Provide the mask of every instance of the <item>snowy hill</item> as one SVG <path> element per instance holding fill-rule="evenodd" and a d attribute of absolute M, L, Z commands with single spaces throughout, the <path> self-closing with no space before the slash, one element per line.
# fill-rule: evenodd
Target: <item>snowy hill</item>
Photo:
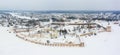
<path fill-rule="evenodd" d="M 85 41 L 85 47 L 58 47 L 44 46 L 28 42 L 24 41 L 25 40 L 19 39 L 19 38 L 14 35 L 16 34 L 10 33 L 7 31 L 9 29 L 6 27 L 0 27 L 0 55 L 42 55 L 40 54 L 45 55 L 119 55 L 120 53 L 120 45 L 119 41 L 120 37 L 118 36 L 120 36 L 119 31 L 120 33 L 120 28 L 119 26 L 112 23 L 111 24 L 112 28 L 112 32 L 106 32 L 97 34 L 97 36 L 94 36 L 85 38 L 84 43 Z"/>

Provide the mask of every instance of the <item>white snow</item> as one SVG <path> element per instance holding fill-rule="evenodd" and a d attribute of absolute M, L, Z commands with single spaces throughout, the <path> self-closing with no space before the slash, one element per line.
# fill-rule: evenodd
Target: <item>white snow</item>
<path fill-rule="evenodd" d="M 37 18 L 32 18 L 25 16 L 21 16 L 16 13 L 10 13 L 12 16 L 23 19 L 39 19 Z"/>
<path fill-rule="evenodd" d="M 85 38 L 86 37 L 82 37 L 85 39 L 83 40 L 85 43 L 85 47 L 60 47 L 44 46 L 37 44 L 31 43 L 23 40 L 17 37 L 16 37 L 14 33 L 9 33 L 7 30 L 9 29 L 6 27 L 0 27 L 0 55 L 119 55 L 120 53 L 120 28 L 118 25 L 113 25 L 115 24 L 111 23 L 112 28 L 112 32 L 108 32 L 98 33 L 97 36 L 93 36 Z"/>

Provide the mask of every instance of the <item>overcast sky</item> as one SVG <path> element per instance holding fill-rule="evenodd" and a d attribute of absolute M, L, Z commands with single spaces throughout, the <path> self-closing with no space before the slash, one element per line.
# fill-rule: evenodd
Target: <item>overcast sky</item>
<path fill-rule="evenodd" d="M 0 0 L 0 10 L 5 10 L 3 9 L 7 10 L 9 9 L 16 10 L 120 10 L 120 0 Z"/>

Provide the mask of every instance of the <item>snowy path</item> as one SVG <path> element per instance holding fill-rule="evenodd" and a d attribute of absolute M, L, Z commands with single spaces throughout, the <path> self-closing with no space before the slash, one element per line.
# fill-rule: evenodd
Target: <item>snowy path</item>
<path fill-rule="evenodd" d="M 0 55 L 119 55 L 120 53 L 120 42 L 119 44 L 120 40 L 120 27 L 119 27 L 115 25 L 111 25 L 113 26 L 112 28 L 112 32 L 108 33 L 107 32 L 103 33 L 99 33 L 98 35 L 93 37 L 89 37 L 84 40 L 85 44 L 85 47 L 55 47 L 43 46 L 36 44 L 28 42 L 25 41 L 16 37 L 15 36 L 14 34 L 10 33 L 9 34 L 6 30 L 8 29 L 6 28 L 0 27 Z"/>

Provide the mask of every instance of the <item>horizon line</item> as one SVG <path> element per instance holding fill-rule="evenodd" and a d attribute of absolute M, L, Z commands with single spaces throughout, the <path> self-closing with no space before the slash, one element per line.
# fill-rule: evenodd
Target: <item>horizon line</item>
<path fill-rule="evenodd" d="M 16 9 L 17 10 L 11 9 L 0 9 L 0 11 L 120 11 L 120 10 L 26 10 L 24 9 L 25 10 L 21 9 L 22 10 Z"/>

